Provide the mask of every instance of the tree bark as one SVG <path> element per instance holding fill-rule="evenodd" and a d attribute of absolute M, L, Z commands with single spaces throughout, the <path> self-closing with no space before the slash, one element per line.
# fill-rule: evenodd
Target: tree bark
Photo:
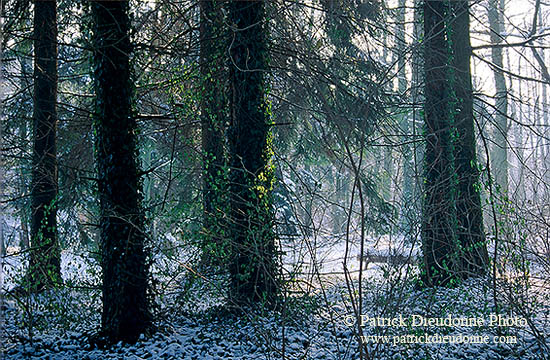
<path fill-rule="evenodd" d="M 457 178 L 457 187 L 456 200 L 458 235 L 462 265 L 463 277 L 483 273 L 488 265 L 488 256 L 483 225 L 483 215 L 481 205 L 479 174 L 477 166 L 473 106 L 473 94 L 470 65 L 471 52 L 470 35 L 469 5 L 467 0 L 450 2 L 452 17 L 450 24 L 449 39 L 451 44 L 452 58 L 451 67 L 454 76 L 451 81 L 454 92 L 454 122 L 457 138 L 455 148 L 455 170 Z"/>
<path fill-rule="evenodd" d="M 231 280 L 231 298 L 234 303 L 239 304 L 265 301 L 269 303 L 274 302 L 278 287 L 276 276 L 277 269 L 271 192 L 273 187 L 272 141 L 270 112 L 267 96 L 268 89 L 267 80 L 268 63 L 267 30 L 264 1 L 232 1 L 228 4 L 232 30 L 230 51 L 231 125 L 229 131 L 229 143 L 231 167 L 230 174 L 231 220 L 233 248 L 230 268 Z"/>
<path fill-rule="evenodd" d="M 414 208 L 413 204 L 414 200 L 414 190 L 415 186 L 414 179 L 414 162 L 412 150 L 410 144 L 405 144 L 402 150 L 402 172 L 403 176 L 402 185 L 402 203 L 400 211 L 400 223 L 405 234 L 408 238 L 412 238 L 414 230 L 413 228 Z M 398 15 L 396 19 L 396 32 L 395 32 L 397 48 L 398 84 L 398 92 L 400 96 L 404 96 L 407 90 L 406 63 L 406 57 L 405 20 L 406 4 L 405 0 L 398 0 Z M 407 112 L 401 115 L 401 128 L 404 134 L 404 142 L 410 141 L 412 133 L 410 124 L 411 120 L 411 113 Z"/>
<path fill-rule="evenodd" d="M 424 23 L 425 45 L 424 61 L 425 83 L 425 123 L 426 127 L 425 136 L 426 146 L 424 162 L 425 166 L 425 194 L 423 207 L 422 224 L 423 255 L 424 269 L 423 277 L 426 284 L 430 286 L 447 284 L 457 277 L 458 261 L 456 250 L 457 241 L 456 222 L 455 194 L 453 190 L 453 178 L 454 162 L 452 150 L 450 109 L 451 89 L 448 80 L 448 46 L 445 29 L 447 6 L 444 1 L 424 1 Z"/>
<path fill-rule="evenodd" d="M 503 69 L 503 48 L 496 46 L 491 48 L 492 61 L 496 67 L 493 72 L 494 76 L 495 92 L 495 117 L 494 144 L 491 159 L 491 166 L 493 170 L 495 183 L 500 187 L 500 193 L 507 194 L 508 188 L 508 157 L 507 153 L 508 127 L 508 109 L 507 90 L 504 73 L 497 69 Z M 490 39 L 492 44 L 497 45 L 502 42 L 501 32 L 503 5 L 503 0 L 489 0 L 488 17 L 490 29 Z"/>
<path fill-rule="evenodd" d="M 222 32 L 223 20 L 220 1 L 202 0 L 199 3 L 201 12 L 200 35 L 200 64 L 202 85 L 201 114 L 203 161 L 203 226 L 205 234 L 205 242 L 202 250 L 206 258 L 219 258 L 224 252 L 222 248 L 221 239 L 225 230 L 221 214 L 225 212 L 224 197 L 226 190 L 224 142 L 225 136 L 225 123 L 227 119 L 226 108 L 226 98 L 224 94 L 226 74 L 224 67 L 225 51 L 223 44 L 224 37 Z"/>
<path fill-rule="evenodd" d="M 31 247 L 28 276 L 30 291 L 34 292 L 52 286 L 61 281 L 60 268 L 60 254 L 56 218 L 57 213 L 58 177 L 56 150 L 57 113 L 56 108 L 58 75 L 57 70 L 57 42 L 56 1 L 34 1 L 34 62 L 33 157 L 31 196 Z"/>
<path fill-rule="evenodd" d="M 96 133 L 95 142 L 98 170 L 98 186 L 100 201 L 101 261 L 103 282 L 102 287 L 103 302 L 102 323 L 102 334 L 110 344 L 117 341 L 135 342 L 141 334 L 147 331 L 151 325 L 151 315 L 149 309 L 148 286 L 148 269 L 146 262 L 144 224 L 144 217 L 141 205 L 142 192 L 138 166 L 136 139 L 137 124 L 132 110 L 133 94 L 130 60 L 131 46 L 129 36 L 130 25 L 128 1 L 96 1 L 91 3 L 93 16 L 94 74 L 96 94 L 96 111 L 94 123 Z"/>

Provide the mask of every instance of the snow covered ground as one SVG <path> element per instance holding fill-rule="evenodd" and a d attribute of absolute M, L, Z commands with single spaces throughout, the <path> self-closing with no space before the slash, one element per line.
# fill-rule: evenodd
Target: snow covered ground
<path fill-rule="evenodd" d="M 88 338 L 96 332 L 99 322 L 100 299 L 96 290 L 62 290 L 21 301 L 31 310 L 33 318 L 32 343 L 29 334 L 29 315 L 17 308 L 14 300 L 5 299 L 3 307 L 4 321 L 2 332 L 4 359 L 299 359 L 359 359 L 358 342 L 348 290 L 340 277 L 326 278 L 324 290 L 318 289 L 309 296 L 294 296 L 288 298 L 282 312 L 252 310 L 240 317 L 229 314 L 220 306 L 205 301 L 216 293 L 205 284 L 197 284 L 184 303 L 176 294 L 158 300 L 165 303 L 158 315 L 157 330 L 151 337 L 144 337 L 135 345 L 118 344 L 109 349 L 98 349 L 91 346 Z M 369 359 L 546 359 L 548 352 L 527 325 L 502 328 L 510 338 L 515 337 L 517 343 L 459 344 L 394 344 L 395 336 L 412 335 L 476 335 L 494 338 L 497 328 L 489 326 L 471 327 L 373 327 L 367 324 L 362 328 Z M 420 314 L 425 317 L 444 317 L 448 315 L 489 319 L 494 310 L 491 287 L 482 279 L 468 281 L 455 289 L 419 290 L 410 282 L 393 289 L 391 283 L 381 284 L 379 280 L 365 282 L 362 314 L 369 317 L 408 318 L 413 314 Z M 538 304 L 537 316 L 532 318 L 542 340 L 549 337 L 550 304 Z M 503 309 L 502 314 L 513 314 Z"/>
<path fill-rule="evenodd" d="M 355 360 L 360 358 L 358 347 L 360 340 L 364 345 L 364 359 L 528 359 L 536 360 L 549 358 L 548 339 L 550 335 L 550 302 L 547 288 L 540 291 L 529 290 L 538 296 L 522 300 L 518 289 L 513 290 L 510 296 L 517 296 L 528 310 L 529 324 L 500 327 L 484 325 L 474 327 L 464 326 L 371 326 L 367 318 L 412 319 L 412 315 L 439 318 L 471 318 L 488 320 L 496 314 L 491 279 L 470 280 L 452 289 L 421 289 L 416 287 L 414 279 L 417 271 L 415 265 L 397 264 L 400 268 L 381 263 L 373 263 L 363 272 L 362 301 L 361 313 L 366 322 L 358 335 L 354 316 L 358 303 L 358 245 L 349 246 L 350 283 L 346 283 L 342 270 L 345 246 L 340 240 L 312 250 L 316 247 L 289 248 L 284 267 L 290 273 L 295 270 L 296 280 L 280 311 L 249 310 L 243 317 L 229 314 L 223 306 L 223 281 L 198 281 L 185 288 L 185 259 L 181 253 L 174 256 L 179 260 L 161 257 L 155 260 L 153 271 L 163 283 L 156 300 L 156 331 L 133 345 L 118 344 L 109 349 L 99 349 L 90 345 L 90 339 L 99 329 L 101 304 L 97 263 L 90 256 L 67 251 L 62 252 L 62 273 L 67 286 L 63 289 L 31 297 L 4 297 L 2 305 L 2 329 L 0 335 L 1 359 L 291 359 L 316 359 Z M 417 247 L 397 247 L 387 236 L 368 240 L 365 252 L 378 255 L 399 254 L 417 256 Z M 11 255 L 3 259 L 3 291 L 13 289 L 16 279 L 24 270 L 24 257 Z M 499 314 L 510 317 L 525 316 L 507 302 L 506 287 L 498 290 Z M 426 336 L 435 339 L 469 337 L 473 339 L 487 337 L 487 343 L 425 343 Z M 312 276 L 312 253 L 319 265 L 319 276 Z M 180 276 L 170 278 L 165 275 L 179 272 Z"/>

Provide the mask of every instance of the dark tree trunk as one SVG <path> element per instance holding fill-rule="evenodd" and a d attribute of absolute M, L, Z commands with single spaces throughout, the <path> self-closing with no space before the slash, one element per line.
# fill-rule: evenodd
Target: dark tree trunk
<path fill-rule="evenodd" d="M 277 281 L 275 277 L 277 268 L 271 192 L 273 187 L 273 181 L 271 121 L 267 99 L 267 77 L 268 63 L 267 30 L 264 1 L 230 1 L 229 6 L 230 20 L 233 28 L 230 51 L 231 123 L 229 138 L 229 145 L 231 161 L 230 182 L 232 237 L 233 244 L 230 271 L 232 281 L 231 294 L 232 301 L 238 304 L 266 301 L 272 303 L 277 292 Z"/>
<path fill-rule="evenodd" d="M 422 232 L 424 264 L 424 279 L 428 286 L 446 284 L 456 277 L 458 261 L 455 252 L 457 242 L 455 196 L 453 189 L 453 162 L 451 131 L 450 106 L 451 92 L 447 75 L 448 47 L 445 28 L 446 4 L 442 1 L 424 1 L 424 18 L 425 50 L 424 59 L 425 83 L 425 134 L 426 146 L 424 162 L 425 166 L 425 194 L 422 219 Z"/>
<path fill-rule="evenodd" d="M 140 335 L 148 330 L 151 324 L 148 296 L 148 270 L 144 248 L 145 236 L 143 231 L 144 217 L 141 207 L 142 192 L 139 174 L 135 133 L 137 129 L 136 121 L 132 110 L 133 88 L 129 58 L 132 51 L 129 37 L 130 21 L 128 15 L 128 1 L 94 1 L 92 5 L 94 28 L 93 42 L 94 46 L 94 76 L 96 93 L 95 142 L 99 182 L 101 243 L 103 284 L 102 289 L 103 302 L 102 323 L 102 333 L 109 342 L 123 341 L 132 342 L 136 341 Z"/>
<path fill-rule="evenodd" d="M 457 190 L 456 197 L 458 236 L 461 252 L 463 277 L 483 273 L 488 263 L 488 256 L 483 226 L 483 218 L 480 193 L 479 174 L 477 166 L 473 108 L 473 96 L 470 67 L 471 50 L 469 28 L 469 6 L 468 1 L 451 1 L 451 7 L 453 14 L 449 33 L 452 46 L 452 67 L 454 76 L 451 82 L 454 88 L 455 104 L 454 122 L 458 136 L 455 147 L 455 170 L 457 177 Z"/>
<path fill-rule="evenodd" d="M 57 90 L 57 40 L 56 1 L 34 1 L 34 53 L 35 57 L 34 72 L 33 151 L 32 185 L 31 192 L 31 247 L 29 269 L 29 283 L 31 291 L 39 291 L 46 287 L 50 287 L 61 280 L 60 271 L 60 253 L 56 220 L 57 210 L 58 180 L 56 150 L 56 138 L 57 116 L 56 106 Z"/>
<path fill-rule="evenodd" d="M 224 133 L 225 123 L 227 119 L 225 89 L 225 80 L 227 76 L 224 66 L 225 52 L 223 30 L 223 15 L 221 11 L 221 1 L 201 0 L 200 5 L 201 14 L 200 35 L 200 64 L 202 83 L 201 114 L 203 161 L 203 224 L 205 235 L 205 243 L 203 247 L 203 252 L 206 257 L 219 258 L 222 252 L 220 240 L 224 231 L 222 215 L 225 211 L 224 199 L 226 188 L 224 142 Z"/>

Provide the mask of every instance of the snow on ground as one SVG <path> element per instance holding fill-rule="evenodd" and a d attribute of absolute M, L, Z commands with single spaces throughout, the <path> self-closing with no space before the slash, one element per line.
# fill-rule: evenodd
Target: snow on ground
<path fill-rule="evenodd" d="M 81 254 L 67 250 L 61 251 L 61 270 L 63 281 L 72 283 L 77 282 L 81 284 L 91 284 L 97 281 L 100 269 L 96 261 L 87 254 Z M 0 291 L 11 291 L 17 284 L 17 279 L 20 279 L 23 275 L 28 262 L 26 257 L 28 253 L 21 253 L 19 247 L 9 248 L 6 257 L 0 257 L 0 264 L 2 267 L 2 280 L 0 284 Z"/>
<path fill-rule="evenodd" d="M 313 272 L 316 270 L 321 274 L 332 274 L 343 273 L 343 267 L 346 250 L 346 243 L 345 239 L 339 238 L 319 237 L 296 241 L 296 245 L 291 242 L 282 250 L 287 253 L 283 258 L 283 263 L 288 271 L 296 270 L 296 266 L 301 275 Z M 363 248 L 363 255 L 377 255 L 381 257 L 395 256 L 398 255 L 415 260 L 420 253 L 420 248 L 418 245 L 404 244 L 403 237 L 390 237 L 385 235 L 383 236 L 366 238 Z M 347 262 L 348 270 L 353 273 L 359 270 L 359 257 L 361 250 L 359 239 L 353 237 L 349 242 L 347 252 Z M 315 269 L 312 267 L 315 262 Z"/>
<path fill-rule="evenodd" d="M 256 359 L 315 359 L 354 360 L 359 358 L 354 326 L 350 326 L 353 311 L 350 307 L 349 294 L 342 279 L 332 278 L 323 292 L 319 291 L 308 297 L 289 297 L 282 312 L 251 310 L 241 317 L 229 314 L 220 305 L 203 306 L 200 311 L 196 304 L 215 294 L 204 283 L 194 288 L 194 296 L 179 304 L 176 296 L 165 297 L 166 307 L 158 317 L 157 330 L 151 337 L 144 337 L 135 345 L 118 344 L 107 350 L 90 346 L 89 337 L 98 330 L 100 301 L 97 293 L 64 290 L 35 297 L 35 326 L 32 344 L 29 340 L 28 322 L 12 300 L 6 301 L 3 308 L 5 319 L 3 334 L 4 359 Z M 506 328 L 506 335 L 516 337 L 517 344 L 393 344 L 394 336 L 430 334 L 451 335 L 486 335 L 492 338 L 496 335 L 496 327 L 438 327 L 432 326 L 411 328 L 364 326 L 363 336 L 389 336 L 388 343 L 370 340 L 367 349 L 371 358 L 380 359 L 544 359 L 548 354 L 528 327 L 515 326 Z M 456 289 L 418 290 L 410 282 L 397 289 L 377 282 L 365 282 L 362 314 L 371 317 L 408 317 L 415 313 L 427 317 L 463 316 L 488 318 L 494 311 L 490 286 L 485 279 L 469 280 Z M 539 316 L 532 318 L 541 333 L 541 339 L 550 335 L 549 323 L 550 303 L 540 305 Z"/>
<path fill-rule="evenodd" d="M 304 285 L 299 280 L 279 312 L 251 310 L 240 316 L 229 314 L 223 306 L 223 281 L 219 279 L 186 283 L 184 254 L 175 254 L 179 262 L 164 258 L 155 259 L 154 273 L 158 279 L 164 279 L 165 274 L 184 271 L 162 288 L 163 296 L 157 296 L 155 332 L 133 345 L 118 344 L 109 349 L 99 349 L 90 345 L 90 337 L 97 333 L 100 321 L 100 291 L 91 285 L 98 284 L 99 267 L 91 257 L 66 251 L 62 252 L 62 275 L 69 287 L 32 297 L 13 298 L 6 295 L 2 305 L 3 322 L 0 337 L 0 359 L 288 359 L 316 359 L 359 360 L 357 331 L 350 294 L 357 300 L 357 278 L 359 245 L 351 245 L 349 251 L 349 270 L 354 271 L 349 288 L 341 273 L 345 248 L 340 240 L 323 247 L 289 251 L 286 260 L 288 270 L 299 268 L 298 280 L 311 270 L 311 254 L 321 265 L 316 281 L 308 283 L 309 293 L 304 295 Z M 529 299 L 530 325 L 500 328 L 505 336 L 515 337 L 518 343 L 448 344 L 394 343 L 401 336 L 439 335 L 444 336 L 486 336 L 491 339 L 498 334 L 495 326 L 462 327 L 413 326 L 401 327 L 373 327 L 367 324 L 361 328 L 368 355 L 364 359 L 463 359 L 536 360 L 548 358 L 548 343 L 541 340 L 550 338 L 550 303 L 547 298 Z M 490 279 L 469 280 L 453 289 L 420 289 L 415 286 L 416 267 L 402 264 L 400 270 L 385 264 L 371 264 L 363 274 L 363 297 L 361 313 L 364 317 L 409 318 L 413 315 L 443 318 L 447 316 L 489 319 L 495 311 Z M 367 240 L 366 249 L 370 254 L 388 255 L 397 253 L 416 256 L 418 249 L 414 247 L 397 248 L 388 237 Z M 23 271 L 25 262 L 21 255 L 4 257 L 4 291 L 15 286 L 14 278 Z M 500 314 L 517 317 L 517 311 L 504 303 L 504 292 L 499 290 Z"/>

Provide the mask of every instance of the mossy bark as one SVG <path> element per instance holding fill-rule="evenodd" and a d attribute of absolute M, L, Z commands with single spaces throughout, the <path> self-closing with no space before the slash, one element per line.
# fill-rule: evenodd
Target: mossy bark
<path fill-rule="evenodd" d="M 232 240 L 232 256 L 230 268 L 231 280 L 231 299 L 236 304 L 246 304 L 262 302 L 273 303 L 277 294 L 275 236 L 273 226 L 272 195 L 273 181 L 271 120 L 267 95 L 268 91 L 267 82 L 268 63 L 267 26 L 264 1 L 232 1 L 228 4 L 232 31 L 230 53 L 231 123 L 229 131 L 231 216 Z"/>
<path fill-rule="evenodd" d="M 55 1 L 34 1 L 34 54 L 35 58 L 34 69 L 33 150 L 33 160 L 31 194 L 31 247 L 28 274 L 28 280 L 29 290 L 35 292 L 54 285 L 61 281 L 60 268 L 60 253 L 56 218 L 57 214 L 58 184 L 57 148 L 56 144 L 57 122 L 57 109 L 56 111 L 58 74 L 57 67 L 57 10 Z"/>
<path fill-rule="evenodd" d="M 425 175 L 425 196 L 422 229 L 424 260 L 424 278 L 427 285 L 448 285 L 457 280 L 484 273 L 488 263 L 488 257 L 484 234 L 478 169 L 477 169 L 470 62 L 471 51 L 469 31 L 469 6 L 467 1 L 426 1 L 424 5 L 425 54 L 425 112 L 426 134 Z"/>
<path fill-rule="evenodd" d="M 424 162 L 425 166 L 425 189 L 422 220 L 422 230 L 424 269 L 424 281 L 429 285 L 445 285 L 456 279 L 459 268 L 457 256 L 456 210 L 453 172 L 454 166 L 451 131 L 450 100 L 453 93 L 448 78 L 448 46 L 445 27 L 447 7 L 443 1 L 424 1 L 424 23 L 425 45 L 424 61 L 425 83 L 425 136 L 426 146 Z"/>
<path fill-rule="evenodd" d="M 203 263 L 219 263 L 226 254 L 225 247 L 222 241 L 226 236 L 226 226 L 223 218 L 226 211 L 227 173 L 225 146 L 225 129 L 228 118 L 227 105 L 227 98 L 224 91 L 227 90 L 227 73 L 225 64 L 226 54 L 226 37 L 223 25 L 222 1 L 203 0 L 199 2 L 201 11 L 200 36 L 201 108 L 201 130 L 203 157 L 203 219 L 204 241 L 202 245 L 203 257 Z"/>

